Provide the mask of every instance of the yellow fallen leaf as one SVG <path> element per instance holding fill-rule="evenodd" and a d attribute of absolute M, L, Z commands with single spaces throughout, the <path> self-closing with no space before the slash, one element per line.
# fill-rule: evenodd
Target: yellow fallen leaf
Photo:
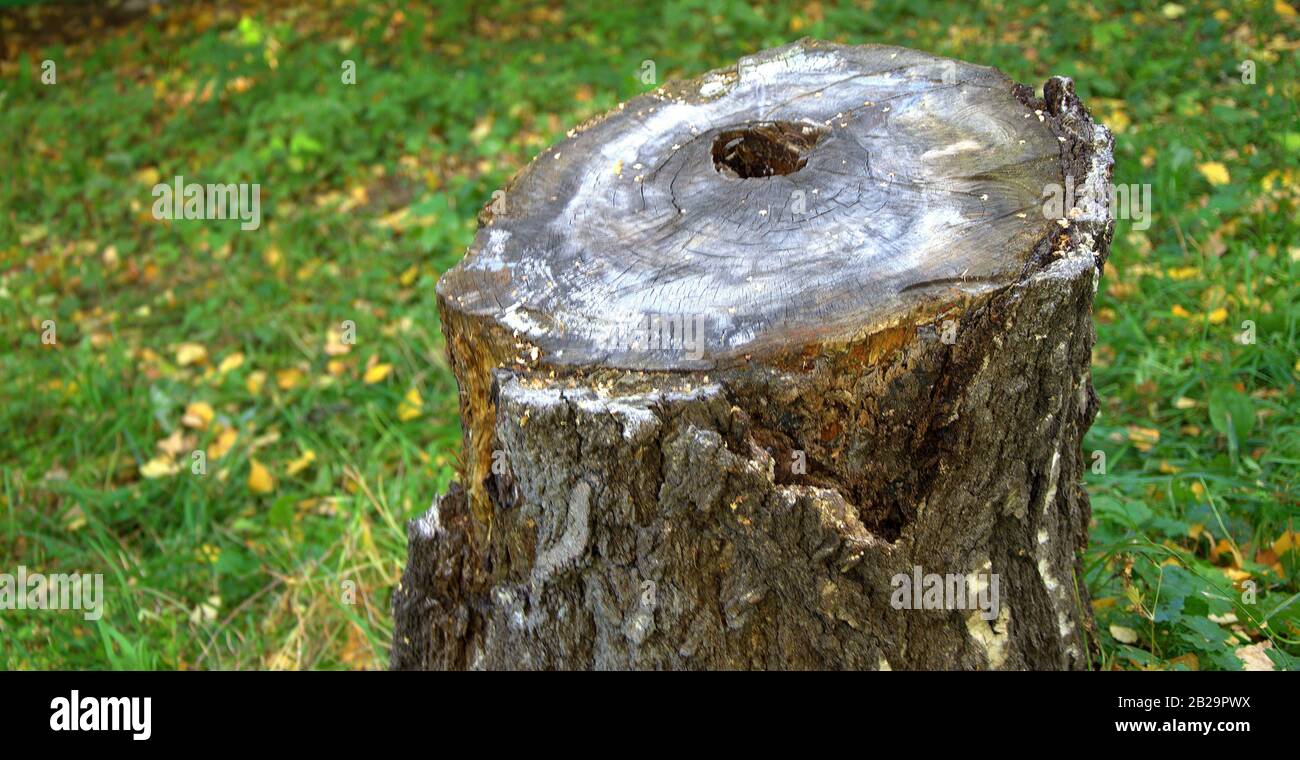
<path fill-rule="evenodd" d="M 399 282 L 403 287 L 408 287 L 414 283 L 419 274 L 419 265 L 413 265 L 399 275 Z"/>
<path fill-rule="evenodd" d="M 327 333 L 327 338 L 325 348 L 325 353 L 329 356 L 338 356 L 346 354 L 351 350 L 351 344 L 343 342 L 343 330 L 336 328 L 331 328 Z"/>
<path fill-rule="evenodd" d="M 296 368 L 290 368 L 276 371 L 276 383 L 279 388 L 283 390 L 289 390 L 295 387 L 301 382 L 303 375 L 302 371 Z"/>
<path fill-rule="evenodd" d="M 1296 540 L 1297 534 L 1292 531 L 1284 531 L 1281 536 L 1272 543 L 1272 549 L 1274 553 L 1280 557 L 1290 551 L 1297 548 L 1300 544 Z"/>
<path fill-rule="evenodd" d="M 1131 124 L 1131 119 L 1124 109 L 1123 104 L 1119 103 L 1111 110 L 1106 115 L 1104 120 L 1106 125 L 1112 129 L 1115 133 L 1124 133 Z"/>
<path fill-rule="evenodd" d="M 186 426 L 194 429 L 203 430 L 207 429 L 214 416 L 214 411 L 209 403 L 201 401 L 197 401 L 189 404 L 186 409 L 181 421 Z"/>
<path fill-rule="evenodd" d="M 188 366 L 193 364 L 205 362 L 207 357 L 207 352 L 205 347 L 200 344 L 194 343 L 182 343 L 177 347 L 176 354 L 176 360 L 178 365 L 183 366 Z"/>
<path fill-rule="evenodd" d="M 1275 0 L 1274 5 L 1274 10 L 1279 16 L 1288 17 L 1294 17 L 1298 14 L 1294 7 L 1282 0 Z"/>
<path fill-rule="evenodd" d="M 245 358 L 241 352 L 233 352 L 222 359 L 218 367 L 218 373 L 222 375 L 226 374 L 242 366 Z"/>
<path fill-rule="evenodd" d="M 1160 439 L 1160 431 L 1152 428 L 1144 428 L 1130 425 L 1127 428 L 1128 439 L 1134 443 L 1135 447 L 1142 451 L 1149 451 Z"/>
<path fill-rule="evenodd" d="M 251 373 L 246 380 L 245 386 L 249 393 L 254 396 L 259 395 L 266 379 L 267 375 L 265 371 L 258 370 Z"/>
<path fill-rule="evenodd" d="M 254 459 L 250 459 L 250 470 L 247 482 L 249 488 L 253 493 L 260 494 L 267 494 L 273 491 L 275 487 L 275 482 L 273 477 L 267 468 Z"/>
<path fill-rule="evenodd" d="M 71 532 L 76 531 L 82 528 L 87 524 L 87 520 L 84 511 L 80 505 L 75 505 L 63 516 L 64 525 L 65 529 Z"/>
<path fill-rule="evenodd" d="M 177 458 L 190 449 L 189 442 L 184 437 L 181 429 L 177 427 L 169 437 L 156 441 L 156 448 L 160 451 L 172 458 Z"/>
<path fill-rule="evenodd" d="M 215 440 L 209 445 L 207 452 L 208 458 L 215 461 L 220 459 L 231 450 L 238 437 L 238 431 L 233 428 L 224 428 L 217 436 Z"/>
<path fill-rule="evenodd" d="M 1215 186 L 1227 184 L 1231 181 L 1229 171 L 1223 163 L 1215 161 L 1198 164 L 1197 168 L 1210 184 Z"/>
<path fill-rule="evenodd" d="M 276 246 L 272 245 L 267 247 L 263 252 L 262 258 L 267 265 L 271 267 L 277 267 L 283 260 L 283 256 L 280 250 Z"/>
<path fill-rule="evenodd" d="M 142 477 L 149 479 L 153 479 L 175 475 L 180 469 L 179 465 L 168 456 L 162 455 L 151 460 L 141 467 L 139 471 Z"/>
<path fill-rule="evenodd" d="M 158 184 L 161 177 L 159 170 L 155 167 L 150 166 L 137 171 L 134 176 L 140 183 L 151 186 Z"/>
<path fill-rule="evenodd" d="M 343 361 L 335 359 L 332 359 L 327 362 L 327 371 L 329 375 L 337 377 L 342 375 L 347 370 L 347 364 Z"/>
<path fill-rule="evenodd" d="M 1228 312 L 1226 308 L 1221 307 L 1213 310 L 1208 316 L 1210 323 L 1215 325 L 1224 323 L 1228 316 Z"/>
<path fill-rule="evenodd" d="M 403 402 L 399 405 L 398 412 L 399 421 L 408 421 L 419 417 L 422 413 L 422 409 L 423 401 L 418 389 L 413 387 L 408 391 Z"/>
<path fill-rule="evenodd" d="M 375 384 L 381 382 L 391 373 L 392 365 L 388 363 L 378 363 L 368 368 L 364 376 L 364 382 L 367 384 Z"/>
<path fill-rule="evenodd" d="M 405 227 L 407 217 L 410 215 L 410 208 L 406 207 L 392 212 L 383 216 L 376 222 L 379 226 L 400 231 Z"/>
<path fill-rule="evenodd" d="M 1187 267 L 1170 268 L 1165 271 L 1168 278 L 1177 281 L 1181 281 L 1191 279 L 1198 277 L 1201 273 L 1199 268 L 1194 266 L 1185 266 Z"/>
<path fill-rule="evenodd" d="M 287 475 L 293 476 L 309 467 L 316 459 L 316 455 L 313 450 L 308 449 L 303 452 L 301 456 L 288 464 L 287 469 Z"/>
<path fill-rule="evenodd" d="M 1171 309 L 1171 313 L 1176 317 L 1186 319 L 1191 317 L 1191 315 L 1183 306 L 1175 304 Z"/>
<path fill-rule="evenodd" d="M 1133 629 L 1113 624 L 1110 624 L 1109 629 L 1112 636 L 1118 641 L 1125 644 L 1135 644 L 1138 640 L 1138 634 Z"/>

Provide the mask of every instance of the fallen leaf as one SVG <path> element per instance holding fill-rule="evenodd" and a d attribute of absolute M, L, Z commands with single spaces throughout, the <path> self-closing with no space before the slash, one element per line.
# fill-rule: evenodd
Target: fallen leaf
<path fill-rule="evenodd" d="M 141 476 L 147 479 L 155 479 L 174 475 L 179 472 L 180 468 L 178 464 L 172 460 L 169 456 L 164 455 L 152 459 L 140 468 L 140 472 Z"/>
<path fill-rule="evenodd" d="M 75 505 L 63 516 L 64 528 L 70 532 L 79 530 L 87 525 L 87 520 L 84 511 L 80 505 Z"/>
<path fill-rule="evenodd" d="M 197 625 L 204 622 L 211 622 L 217 619 L 221 602 L 220 596 L 214 596 L 209 598 L 206 602 L 201 603 L 194 608 L 189 615 L 189 619 L 191 623 Z"/>
<path fill-rule="evenodd" d="M 204 430 L 208 427 L 214 416 L 214 411 L 211 405 L 206 402 L 199 401 L 188 404 L 181 420 L 184 425 L 193 429 Z"/>
<path fill-rule="evenodd" d="M 1141 451 L 1149 451 L 1160 439 L 1160 431 L 1152 428 L 1144 428 L 1131 425 L 1127 427 L 1127 433 L 1129 440 L 1133 442 L 1134 446 Z"/>
<path fill-rule="evenodd" d="M 392 365 L 387 363 L 378 363 L 368 368 L 365 373 L 363 381 L 367 384 L 375 384 L 384 380 L 392 372 Z"/>
<path fill-rule="evenodd" d="M 1109 629 L 1112 636 L 1118 641 L 1122 643 L 1131 645 L 1138 641 L 1138 634 L 1132 629 L 1114 624 L 1110 624 Z"/>
<path fill-rule="evenodd" d="M 343 342 L 343 331 L 337 328 L 331 328 L 328 332 L 324 352 L 329 356 L 338 356 L 346 354 L 351 350 L 351 344 Z"/>
<path fill-rule="evenodd" d="M 200 344 L 194 343 L 182 343 L 177 347 L 176 354 L 176 360 L 178 365 L 183 366 L 188 366 L 193 364 L 205 362 L 207 357 L 207 352 L 205 347 Z"/>
<path fill-rule="evenodd" d="M 1210 323 L 1215 325 L 1224 323 L 1228 316 L 1228 312 L 1226 308 L 1221 307 L 1212 311 L 1208 316 Z"/>
<path fill-rule="evenodd" d="M 238 438 L 238 431 L 234 428 L 224 428 L 217 436 L 215 440 L 210 444 L 207 450 L 207 454 L 210 459 L 215 461 L 220 459 L 228 453 Z"/>
<path fill-rule="evenodd" d="M 226 374 L 242 366 L 245 358 L 241 352 L 233 352 L 222 359 L 218 367 L 218 373 L 222 375 Z"/>
<path fill-rule="evenodd" d="M 303 377 L 303 372 L 295 367 L 276 371 L 276 383 L 279 388 L 283 390 L 289 390 L 297 386 L 301 381 Z"/>
<path fill-rule="evenodd" d="M 1245 646 L 1235 649 L 1234 654 L 1243 662 L 1243 671 L 1274 671 L 1274 664 L 1265 651 L 1272 647 L 1272 642 L 1267 640 L 1259 643 Z"/>
<path fill-rule="evenodd" d="M 1215 186 L 1227 184 L 1231 181 L 1229 171 L 1223 163 L 1215 161 L 1198 164 L 1197 168 L 1210 184 Z"/>
<path fill-rule="evenodd" d="M 308 449 L 303 452 L 301 456 L 288 464 L 286 473 L 290 476 L 294 476 L 309 467 L 317 459 L 314 450 Z"/>
<path fill-rule="evenodd" d="M 408 392 L 403 402 L 399 404 L 398 415 L 400 421 L 408 421 L 419 417 L 422 413 L 423 400 L 417 388 L 412 387 Z"/>
<path fill-rule="evenodd" d="M 266 379 L 267 375 L 265 371 L 258 370 L 251 373 L 246 380 L 245 386 L 249 393 L 254 396 L 259 395 Z"/>
<path fill-rule="evenodd" d="M 150 166 L 137 171 L 134 176 L 136 180 L 143 184 L 151 186 L 158 184 L 161 178 L 161 174 L 157 168 Z"/>
<path fill-rule="evenodd" d="M 273 477 L 266 467 L 254 459 L 250 459 L 250 470 L 247 482 L 249 488 L 253 493 L 260 494 L 267 494 L 273 491 L 275 487 L 275 482 Z"/>
<path fill-rule="evenodd" d="M 166 438 L 157 441 L 156 446 L 157 449 L 172 458 L 180 457 L 185 452 L 192 450 L 191 442 L 187 442 L 181 429 L 177 428 Z"/>

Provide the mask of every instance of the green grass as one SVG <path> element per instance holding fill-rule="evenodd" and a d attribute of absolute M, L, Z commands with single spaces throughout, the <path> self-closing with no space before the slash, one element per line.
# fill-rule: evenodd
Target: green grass
<path fill-rule="evenodd" d="M 95 624 L 72 613 L 0 612 L 0 668 L 382 668 L 391 628 L 387 599 L 404 562 L 405 526 L 452 478 L 459 439 L 455 387 L 444 358 L 432 287 L 472 238 L 474 214 L 519 166 L 582 120 L 644 90 L 642 61 L 653 60 L 659 80 L 697 74 L 755 50 L 808 35 L 849 42 L 891 42 L 991 65 L 1038 87 L 1049 74 L 1071 75 L 1094 115 L 1117 128 L 1116 183 L 1151 184 L 1155 209 L 1150 230 L 1121 221 L 1098 301 L 1094 374 L 1103 409 L 1084 446 L 1106 458 L 1087 479 L 1096 512 L 1085 579 L 1096 602 L 1101 668 L 1241 668 L 1240 646 L 1266 644 L 1273 666 L 1295 668 L 1300 650 L 1299 552 L 1280 552 L 1300 510 L 1296 276 L 1299 266 L 1296 17 L 1273 2 L 1094 11 L 1089 3 L 873 3 L 867 9 L 819 3 L 754 8 L 733 2 L 592 3 L 547 7 L 452 3 L 246 3 L 220 10 L 182 4 L 87 32 L 42 8 L 5 11 L 0 53 L 0 302 L 5 351 L 0 359 L 0 571 L 103 572 L 107 611 Z M 263 226 L 244 234 L 233 221 L 157 222 L 150 216 L 152 184 L 180 175 L 193 182 L 260 182 Z M 227 453 L 193 475 L 189 451 L 211 447 L 225 429 L 237 434 Z M 157 445 L 179 430 L 177 473 L 144 478 L 169 462 Z M 181 423 L 195 401 L 213 408 L 206 430 Z M 326 350 L 345 319 L 356 323 L 356 345 Z M 269 493 L 248 487 L 254 460 L 275 478 Z M 356 85 L 340 82 L 343 60 L 356 61 Z M 41 84 L 43 60 L 56 62 L 57 84 Z M 1243 84 L 1238 64 L 1255 61 L 1256 84 Z M 1247 319 L 1256 325 L 1253 344 L 1235 342 Z M 372 364 L 392 365 L 383 380 L 365 382 Z M 1210 184 L 1212 161 L 1224 165 L 1229 181 Z M 44 321 L 54 321 L 58 344 L 42 344 Z"/>

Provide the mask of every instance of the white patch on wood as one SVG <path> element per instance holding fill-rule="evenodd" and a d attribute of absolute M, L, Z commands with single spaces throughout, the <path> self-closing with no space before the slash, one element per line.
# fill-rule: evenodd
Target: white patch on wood
<path fill-rule="evenodd" d="M 699 92 L 702 97 L 711 98 L 723 94 L 727 89 L 727 81 L 721 77 L 709 77 L 701 86 Z"/>
<path fill-rule="evenodd" d="M 951 156 L 963 152 L 981 150 L 982 146 L 977 142 L 973 140 L 966 139 L 957 142 L 943 148 L 931 149 L 922 154 L 921 160 L 924 161 Z"/>
<path fill-rule="evenodd" d="M 970 637 L 983 651 L 990 669 L 998 669 L 1005 663 L 1010 642 L 1009 635 L 1010 605 L 999 595 L 997 599 L 998 612 L 992 624 L 984 618 L 985 610 L 977 608 L 970 611 L 966 618 L 966 626 Z M 967 599 L 982 599 L 989 582 L 989 574 L 992 568 L 990 560 L 985 560 L 983 564 L 966 575 Z"/>
<path fill-rule="evenodd" d="M 430 509 L 416 520 L 415 525 L 417 531 L 423 538 L 434 538 L 439 534 L 442 528 L 440 520 L 440 505 L 441 497 L 436 497 L 433 501 Z"/>
<path fill-rule="evenodd" d="M 526 311 L 521 311 L 521 303 L 516 303 L 501 312 L 501 320 L 504 325 L 517 332 L 535 339 L 547 332 L 546 328 Z"/>
<path fill-rule="evenodd" d="M 996 620 L 991 624 L 983 619 L 979 610 L 971 611 L 966 618 L 966 627 L 971 638 L 984 651 L 989 669 L 999 669 L 1005 664 L 1010 643 L 1009 626 L 1011 613 L 1010 605 L 1002 601 Z"/>
<path fill-rule="evenodd" d="M 1060 453 L 1058 449 L 1053 454 L 1048 475 L 1048 486 L 1044 496 L 1041 510 L 1042 522 L 1038 533 L 1037 568 L 1057 617 L 1059 635 L 1066 640 L 1073 634 L 1074 625 L 1068 614 L 1070 602 L 1068 591 L 1055 576 L 1050 560 L 1049 537 L 1046 527 L 1050 508 L 1056 498 L 1060 469 Z M 1072 656 L 1077 656 L 1077 649 L 1071 644 L 1067 650 Z"/>

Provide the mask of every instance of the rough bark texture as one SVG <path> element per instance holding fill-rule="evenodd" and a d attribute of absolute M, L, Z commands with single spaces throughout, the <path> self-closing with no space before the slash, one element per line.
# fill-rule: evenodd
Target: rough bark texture
<path fill-rule="evenodd" d="M 526 170 L 510 192 L 527 191 L 506 223 L 489 213 L 466 261 L 439 284 L 440 307 L 460 390 L 466 437 L 465 488 L 455 487 L 409 527 L 409 563 L 395 597 L 394 668 L 1086 668 L 1091 614 L 1078 563 L 1090 520 L 1079 441 L 1097 411 L 1088 371 L 1093 335 L 1089 309 L 1109 243 L 1110 134 L 1090 121 L 1065 78 L 1047 82 L 1044 102 L 996 72 L 893 48 L 845 48 L 808 41 L 752 58 L 757 71 L 778 64 L 811 91 L 830 93 L 860 79 L 898 89 L 897 109 L 956 108 L 930 124 L 946 125 L 993 116 L 997 172 L 969 157 L 947 167 L 941 213 L 955 220 L 924 246 L 895 232 L 843 245 L 820 244 L 827 230 L 814 224 L 792 227 L 818 245 L 789 247 L 779 260 L 790 267 L 804 254 L 843 273 L 829 303 L 794 276 L 787 297 L 741 300 L 740 268 L 714 248 L 700 271 L 714 279 L 685 306 L 654 301 L 665 283 L 651 279 L 635 298 L 645 309 L 734 309 L 697 358 L 601 345 L 591 324 L 617 310 L 606 277 L 567 241 L 603 239 L 582 223 L 561 240 L 554 220 L 537 228 L 531 242 L 508 247 L 494 224 L 539 225 L 536 205 L 567 203 L 538 196 L 537 169 Z M 705 182 L 740 182 L 760 194 L 788 176 L 816 186 L 826 134 L 803 153 L 805 131 L 785 132 L 813 97 L 802 90 L 745 87 L 745 65 L 665 89 L 664 99 L 728 84 L 763 119 L 759 139 L 733 106 L 700 127 L 699 151 L 711 164 L 692 197 L 716 204 Z M 920 572 L 999 578 L 999 605 L 992 620 L 971 609 L 898 609 L 893 578 Z M 949 156 L 969 138 L 916 122 L 898 152 Z M 1040 184 L 1068 178 L 1085 191 L 1063 220 L 1042 218 Z M 909 225 L 925 215 L 895 190 L 867 209 L 856 205 L 837 225 L 895 212 Z M 580 282 L 541 274 L 549 263 L 598 271 Z M 942 101 L 914 82 L 933 69 L 954 97 Z M 592 126 L 604 146 L 621 134 L 613 116 Z M 580 132 L 555 151 L 585 155 Z M 659 260 L 643 246 L 607 256 Z M 1007 140 L 1033 154 L 1008 164 Z M 784 139 L 794 151 L 758 155 Z M 637 222 L 619 220 L 625 240 Z M 963 82 L 981 95 L 963 100 Z M 671 248 L 676 227 L 659 240 Z"/>

